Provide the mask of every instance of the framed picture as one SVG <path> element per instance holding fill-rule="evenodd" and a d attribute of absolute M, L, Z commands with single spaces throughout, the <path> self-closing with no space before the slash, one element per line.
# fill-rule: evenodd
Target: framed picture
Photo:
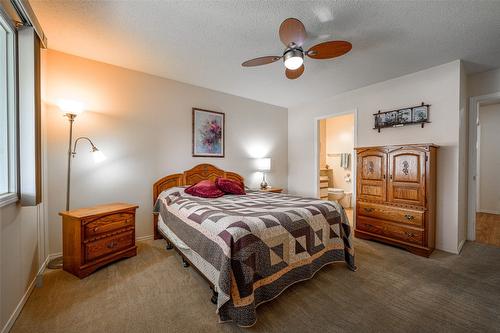
<path fill-rule="evenodd" d="M 410 108 L 406 109 L 403 109 L 398 111 L 398 123 L 403 123 L 401 124 L 407 123 L 411 123 L 412 121 L 412 109 L 408 109 Z"/>
<path fill-rule="evenodd" d="M 384 126 L 391 126 L 397 123 L 398 113 L 397 111 L 393 111 L 385 113 Z"/>
<path fill-rule="evenodd" d="M 426 106 L 419 106 L 413 108 L 413 122 L 424 122 L 428 120 L 428 107 Z"/>
<path fill-rule="evenodd" d="M 224 157 L 224 149 L 225 151 L 224 138 L 225 113 L 194 108 L 192 110 L 192 157 Z"/>
<path fill-rule="evenodd" d="M 374 128 L 380 133 L 381 128 L 394 127 L 400 127 L 408 125 L 414 125 L 419 124 L 423 129 L 426 123 L 430 123 L 429 118 L 429 109 L 430 105 L 422 102 L 422 104 L 417 106 L 408 107 L 400 109 L 388 111 L 381 112 L 380 110 L 376 113 L 373 114 L 374 118 Z"/>

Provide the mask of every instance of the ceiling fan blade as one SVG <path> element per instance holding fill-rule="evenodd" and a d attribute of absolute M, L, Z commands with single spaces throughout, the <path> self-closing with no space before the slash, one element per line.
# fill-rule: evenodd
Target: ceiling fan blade
<path fill-rule="evenodd" d="M 245 67 L 250 67 L 263 65 L 271 63 L 281 59 L 281 56 L 262 56 L 264 57 L 253 58 L 255 59 L 248 60 L 242 63 L 242 66 Z"/>
<path fill-rule="evenodd" d="M 307 36 L 305 28 L 302 22 L 295 18 L 288 18 L 282 22 L 279 29 L 279 36 L 281 41 L 288 47 L 292 43 L 298 46 L 302 46 Z"/>
<path fill-rule="evenodd" d="M 295 70 L 291 70 L 287 68 L 285 72 L 287 78 L 290 79 L 296 79 L 302 75 L 304 71 L 305 68 L 303 64 L 302 66 Z"/>
<path fill-rule="evenodd" d="M 328 41 L 312 46 L 306 53 L 310 58 L 319 59 L 328 59 L 340 56 L 345 54 L 349 52 L 352 48 L 352 43 L 345 41 Z"/>

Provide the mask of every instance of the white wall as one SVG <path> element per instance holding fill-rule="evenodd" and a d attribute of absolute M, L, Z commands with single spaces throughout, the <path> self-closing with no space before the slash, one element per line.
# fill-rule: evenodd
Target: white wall
<path fill-rule="evenodd" d="M 36 276 L 43 264 L 45 256 L 39 242 L 39 230 L 41 225 L 43 225 L 43 204 L 33 207 L 21 207 L 15 203 L 7 206 L 0 208 L 0 300 L 0 332 L 4 330 L 6 325 L 12 325 L 17 314 L 20 310 L 19 304 L 24 301 L 29 294 Z"/>
<path fill-rule="evenodd" d="M 333 171 L 333 184 L 335 188 L 340 188 L 347 192 L 352 192 L 353 185 L 352 181 L 347 183 L 344 179 L 349 174 L 352 180 L 352 161 L 353 156 L 351 154 L 351 162 L 348 169 L 340 168 L 340 156 L 328 156 L 328 154 L 347 153 L 353 153 L 354 143 L 354 114 L 347 114 L 326 119 L 326 162 Z"/>
<path fill-rule="evenodd" d="M 498 144 L 500 141 L 500 104 L 491 104 L 493 105 L 481 106 L 479 110 L 480 134 L 480 161 L 479 165 L 480 169 L 479 178 L 479 202 L 478 211 L 500 214 L 500 178 L 498 175 L 500 168 L 500 151 Z"/>
<path fill-rule="evenodd" d="M 268 178 L 270 184 L 287 188 L 287 110 L 282 108 L 150 75 L 49 50 L 47 54 L 47 79 L 48 155 L 49 173 L 48 177 L 50 237 L 49 243 L 51 254 L 61 251 L 61 224 L 58 212 L 64 209 L 65 200 L 68 123 L 54 104 L 59 99 L 74 99 L 85 103 L 88 111 L 78 116 L 75 122 L 75 136 L 89 136 L 107 156 L 107 160 L 95 166 L 89 152 L 90 148 L 84 141 L 78 148 L 78 154 L 73 161 L 72 182 L 72 208 L 119 201 L 135 203 L 139 205 L 136 225 L 138 237 L 152 235 L 152 184 L 161 177 L 188 169 L 199 163 L 211 163 L 221 168 L 242 174 L 250 186 L 257 187 L 261 180 L 260 175 L 254 172 L 251 157 L 272 157 L 272 169 Z M 192 158 L 192 106 L 226 113 L 226 158 Z"/>
<path fill-rule="evenodd" d="M 500 92 L 500 69 L 497 69 L 488 71 L 471 75 L 467 77 L 468 82 L 467 84 L 468 96 L 478 96 L 490 94 Z"/>
<path fill-rule="evenodd" d="M 437 248 L 454 253 L 458 252 L 459 238 L 458 208 L 459 188 L 458 184 L 459 168 L 459 136 L 460 60 L 449 63 L 338 95 L 315 103 L 289 109 L 289 143 L 289 166 L 288 183 L 290 192 L 313 196 L 316 192 L 314 162 L 315 118 L 329 115 L 336 112 L 340 113 L 358 109 L 357 128 L 357 143 L 358 147 L 395 144 L 434 142 L 442 147 L 438 150 L 437 213 L 437 235 L 436 244 Z M 426 125 L 423 129 L 419 126 L 382 129 L 381 134 L 373 129 L 373 114 L 378 110 L 386 110 L 421 104 L 422 101 L 431 104 L 430 113 L 431 124 Z"/>
<path fill-rule="evenodd" d="M 468 122 L 469 118 L 468 113 L 468 103 L 467 88 L 468 82 L 464 67 L 463 62 L 460 62 L 459 93 L 459 147 L 458 194 L 458 227 L 459 251 L 460 251 L 467 238 L 467 225 L 468 203 Z"/>

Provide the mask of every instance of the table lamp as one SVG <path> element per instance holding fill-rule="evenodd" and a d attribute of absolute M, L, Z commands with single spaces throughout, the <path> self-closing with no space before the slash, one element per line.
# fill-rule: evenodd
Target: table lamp
<path fill-rule="evenodd" d="M 257 170 L 261 172 L 262 172 L 263 177 L 262 181 L 260 185 L 261 189 L 265 189 L 269 186 L 268 185 L 266 181 L 266 172 L 270 171 L 271 169 L 271 158 L 260 158 L 256 160 Z"/>

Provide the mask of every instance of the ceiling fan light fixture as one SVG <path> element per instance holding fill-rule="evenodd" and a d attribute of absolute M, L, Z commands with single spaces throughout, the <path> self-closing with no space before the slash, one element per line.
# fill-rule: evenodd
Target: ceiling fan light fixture
<path fill-rule="evenodd" d="M 285 48 L 282 56 L 268 56 L 260 57 L 248 60 L 242 63 L 242 67 L 251 67 L 265 65 L 283 59 L 285 69 L 285 75 L 287 79 L 294 80 L 300 77 L 304 72 L 304 57 L 306 54 L 309 58 L 318 60 L 325 59 L 332 59 L 343 55 L 352 50 L 352 45 L 349 41 L 338 40 L 322 42 L 306 49 L 303 45 L 307 38 L 306 30 L 303 24 L 299 19 L 293 18 L 287 18 L 281 24 L 279 30 L 279 37 Z M 323 15 L 326 21 L 330 20 L 334 17 L 330 13 L 324 12 L 329 15 Z M 330 35 L 324 35 L 322 38 L 328 37 Z M 323 18 L 318 16 L 321 20 Z"/>
<path fill-rule="evenodd" d="M 302 66 L 303 62 L 303 53 L 301 50 L 297 49 L 291 49 L 284 54 L 284 64 L 286 68 L 291 70 L 295 70 Z"/>

